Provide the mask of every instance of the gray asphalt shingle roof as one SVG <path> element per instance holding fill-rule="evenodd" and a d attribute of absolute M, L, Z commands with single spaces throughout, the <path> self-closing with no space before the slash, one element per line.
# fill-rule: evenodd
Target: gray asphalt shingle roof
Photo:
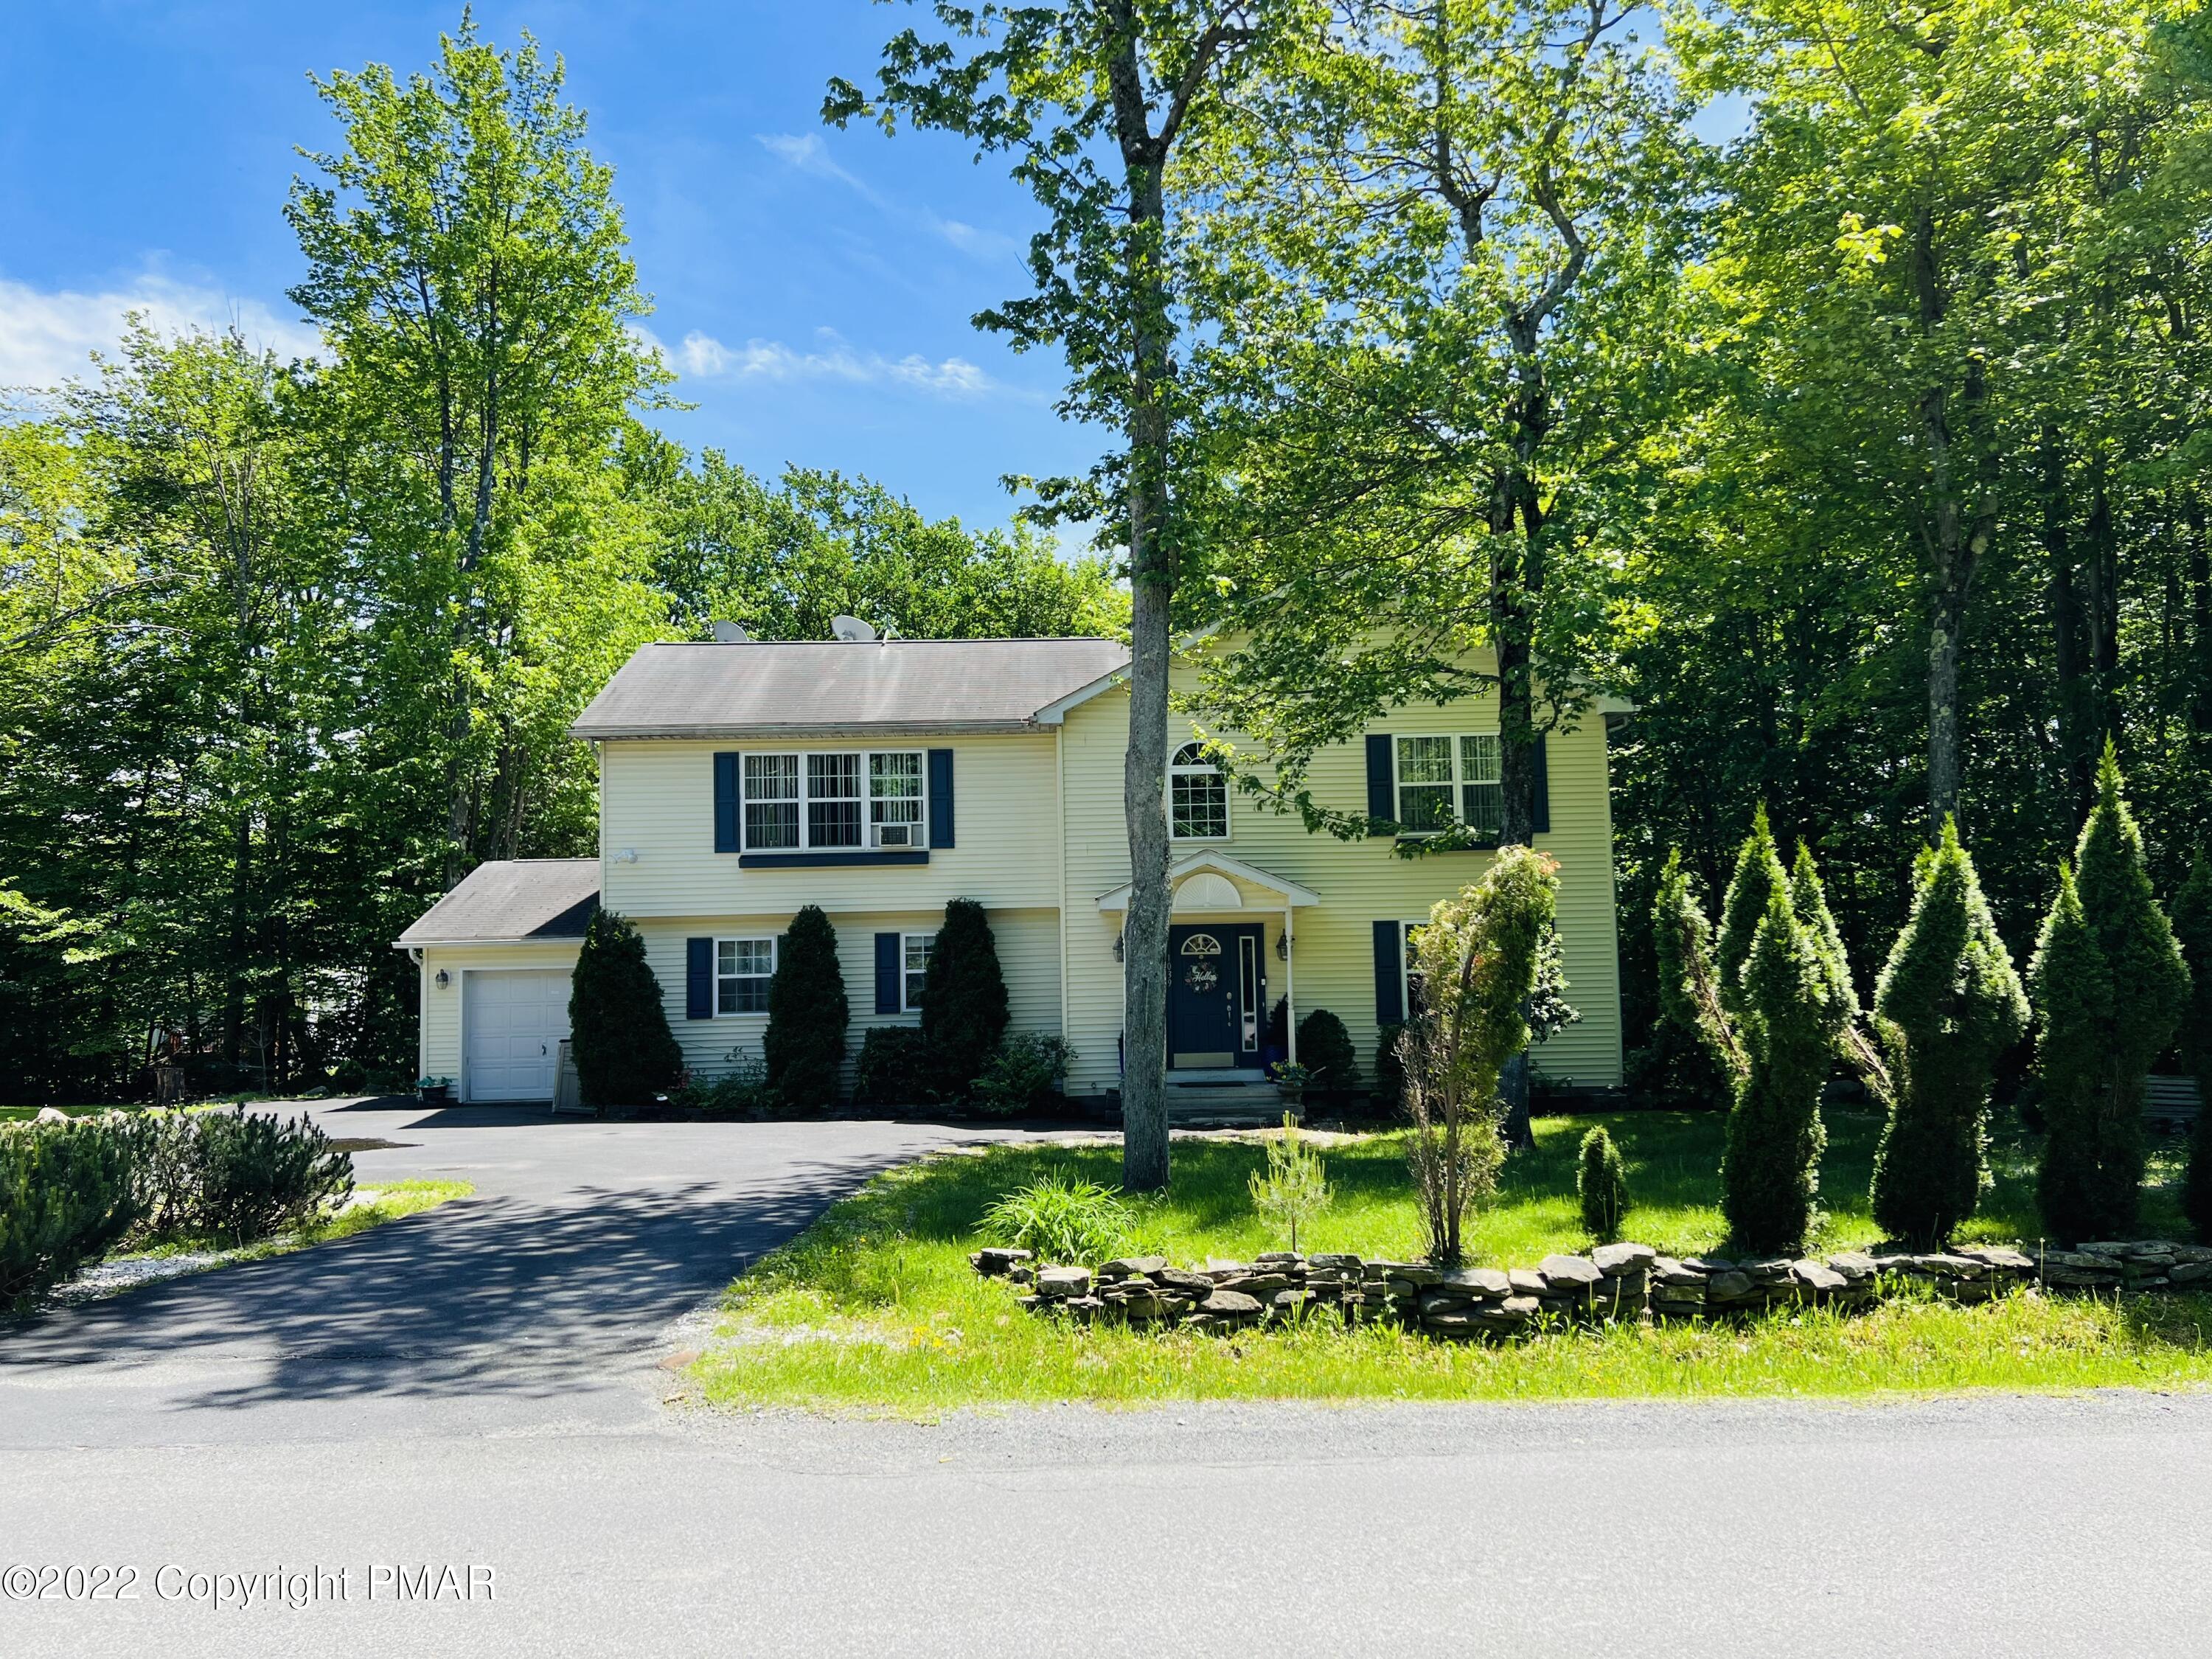
<path fill-rule="evenodd" d="M 478 866 L 403 933 L 396 944 L 406 946 L 449 941 L 581 938 L 599 903 L 600 871 L 598 859 L 492 860 Z"/>
<path fill-rule="evenodd" d="M 653 644 L 640 647 L 570 728 L 580 738 L 790 736 L 862 729 L 940 731 L 1020 729 L 1041 710 L 1128 664 L 1127 647 L 1108 639 L 751 642 L 741 644 Z"/>

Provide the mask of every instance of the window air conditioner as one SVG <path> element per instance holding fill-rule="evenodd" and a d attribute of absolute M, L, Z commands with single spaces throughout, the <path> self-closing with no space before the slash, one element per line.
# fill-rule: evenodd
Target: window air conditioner
<path fill-rule="evenodd" d="M 875 841 L 878 848 L 908 848 L 914 844 L 914 826 L 902 823 L 884 823 L 875 825 Z"/>

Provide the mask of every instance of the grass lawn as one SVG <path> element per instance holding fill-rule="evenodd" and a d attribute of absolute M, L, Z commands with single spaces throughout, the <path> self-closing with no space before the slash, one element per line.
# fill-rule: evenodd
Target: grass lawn
<path fill-rule="evenodd" d="M 2192 1385 L 2212 1379 L 2212 1299 L 2145 1297 L 2122 1305 L 2026 1293 L 1976 1309 L 1908 1301 L 1857 1316 L 1777 1314 L 1747 1324 L 1679 1325 L 1549 1334 L 1502 1346 L 1448 1344 L 1378 1327 L 1346 1330 L 1326 1313 L 1300 1328 L 1213 1337 L 1075 1326 L 1024 1314 L 1005 1282 L 980 1279 L 966 1264 L 977 1217 L 994 1197 L 1054 1166 L 1112 1185 L 1119 1179 L 1119 1147 L 1008 1146 L 933 1158 L 881 1176 L 732 1286 L 719 1339 L 696 1366 L 709 1401 L 720 1404 L 783 1403 L 924 1413 L 963 1404 L 1073 1400 L 1136 1403 L 1204 1398 L 1565 1398 L 1619 1395 L 1844 1395 L 1966 1389 Z M 1723 1238 L 1717 1198 L 1723 1116 L 1640 1113 L 1538 1120 L 1536 1152 L 1511 1160 L 1498 1200 L 1474 1221 L 1470 1249 L 1475 1261 L 1509 1267 L 1587 1247 L 1573 1195 L 1573 1155 L 1586 1128 L 1601 1121 L 1620 1144 L 1636 1204 L 1625 1235 L 1676 1255 L 1718 1250 Z M 1250 1142 L 1176 1140 L 1171 1192 L 1139 1205 L 1140 1245 L 1186 1262 L 1282 1247 L 1252 1211 L 1245 1180 L 1263 1158 Z M 1398 1135 L 1376 1135 L 1326 1151 L 1334 1204 L 1301 1238 L 1302 1248 L 1406 1259 L 1419 1254 L 1419 1231 Z M 1878 1118 L 1835 1114 L 1821 1177 L 1830 1214 L 1819 1245 L 1832 1250 L 1877 1242 L 1866 1200 Z M 2017 1127 L 2002 1133 L 1991 1158 L 1997 1184 L 1966 1238 L 2034 1239 L 2033 1140 Z M 2172 1189 L 2181 1173 L 2178 1150 L 2154 1158 L 2142 1231 L 2184 1236 Z"/>

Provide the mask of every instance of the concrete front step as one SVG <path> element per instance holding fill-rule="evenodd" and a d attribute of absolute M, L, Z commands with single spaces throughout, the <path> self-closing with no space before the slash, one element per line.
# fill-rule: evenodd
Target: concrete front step
<path fill-rule="evenodd" d="M 1279 1121 L 1284 1109 L 1279 1089 L 1269 1082 L 1239 1080 L 1210 1084 L 1171 1082 L 1165 1091 L 1170 1122 L 1180 1125 L 1222 1122 L 1271 1123 Z"/>

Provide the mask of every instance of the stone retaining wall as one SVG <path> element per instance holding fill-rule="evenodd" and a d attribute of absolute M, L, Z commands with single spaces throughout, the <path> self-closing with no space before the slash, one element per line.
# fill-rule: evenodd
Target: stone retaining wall
<path fill-rule="evenodd" d="M 977 1272 L 1023 1287 L 1022 1306 L 1042 1315 L 1200 1329 L 1232 1329 L 1290 1318 L 1313 1306 L 1334 1307 L 1348 1322 L 1388 1321 L 1443 1338 L 1513 1334 L 1545 1323 L 1733 1316 L 1779 1306 L 1865 1308 L 1910 1285 L 1924 1285 L 1939 1298 L 1972 1304 L 2032 1283 L 2072 1292 L 2212 1289 L 2212 1249 L 2153 1241 L 2086 1244 L 2072 1250 L 1982 1245 L 1931 1254 L 1839 1253 L 1820 1258 L 1737 1260 L 1665 1257 L 1646 1244 L 1610 1243 L 1583 1255 L 1550 1255 L 1534 1268 L 1443 1267 L 1340 1254 L 1264 1253 L 1249 1263 L 1211 1258 L 1202 1267 L 1177 1268 L 1158 1255 L 1121 1258 L 1097 1267 L 1035 1264 L 1028 1250 L 984 1249 L 969 1257 Z"/>

